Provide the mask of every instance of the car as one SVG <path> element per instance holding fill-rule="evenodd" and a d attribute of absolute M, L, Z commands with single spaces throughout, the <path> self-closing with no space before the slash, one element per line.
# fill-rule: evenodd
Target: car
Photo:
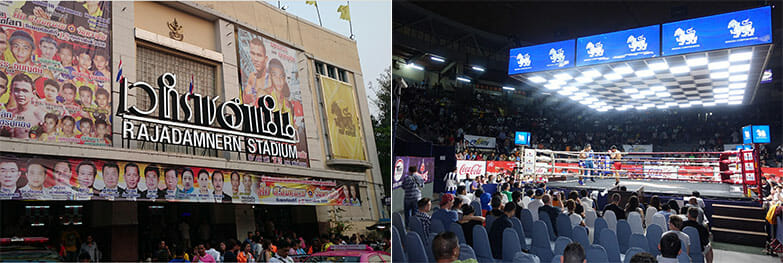
<path fill-rule="evenodd" d="M 47 246 L 48 238 L 40 237 L 27 237 L 23 238 L 14 237 L 10 238 L 0 238 L 0 262 L 16 262 L 23 261 L 46 262 L 60 262 L 63 260 L 55 250 Z"/>
<path fill-rule="evenodd" d="M 383 251 L 374 251 L 370 246 L 364 245 L 333 245 L 329 247 L 328 251 L 315 253 L 306 258 L 304 262 L 356 262 L 363 263 L 367 262 L 378 263 L 382 263 L 391 262 L 391 258 L 390 253 Z"/>

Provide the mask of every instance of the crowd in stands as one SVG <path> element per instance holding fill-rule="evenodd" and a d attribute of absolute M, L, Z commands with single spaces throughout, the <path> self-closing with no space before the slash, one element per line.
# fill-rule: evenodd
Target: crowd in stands
<path fill-rule="evenodd" d="M 552 103 L 550 96 L 526 97 L 522 99 L 501 95 L 495 95 L 473 90 L 470 95 L 445 89 L 438 84 L 431 86 L 421 82 L 403 90 L 399 111 L 397 118 L 399 125 L 436 144 L 456 146 L 459 159 L 512 160 L 518 156 L 513 140 L 515 131 L 531 131 L 531 140 L 533 147 L 560 150 L 578 151 L 588 142 L 597 151 L 607 151 L 611 145 L 634 144 L 652 144 L 655 151 L 704 152 L 723 151 L 724 144 L 742 144 L 742 135 L 738 132 L 742 126 L 753 123 L 764 123 L 774 127 L 781 127 L 781 120 L 773 115 L 778 111 L 766 111 L 757 107 L 731 108 L 726 107 L 658 110 L 653 108 L 642 114 L 613 111 L 600 113 L 581 105 Z M 496 138 L 496 149 L 473 149 L 463 141 L 466 134 Z M 770 155 L 765 147 L 762 157 L 768 165 L 781 164 L 777 155 Z"/>

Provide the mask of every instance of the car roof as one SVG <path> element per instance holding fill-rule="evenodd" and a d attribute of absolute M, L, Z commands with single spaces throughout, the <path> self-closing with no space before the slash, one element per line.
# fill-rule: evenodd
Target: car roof
<path fill-rule="evenodd" d="M 339 250 L 337 251 L 333 251 L 319 252 L 312 255 L 310 256 L 352 256 L 356 257 L 364 255 L 380 254 L 384 254 L 388 255 L 390 254 L 384 251 L 368 251 L 360 250 L 362 251 L 356 250 Z"/>

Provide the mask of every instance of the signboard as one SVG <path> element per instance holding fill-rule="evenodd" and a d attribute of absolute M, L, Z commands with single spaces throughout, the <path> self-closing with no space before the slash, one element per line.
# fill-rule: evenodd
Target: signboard
<path fill-rule="evenodd" d="M 517 162 L 509 161 L 487 161 L 486 168 L 486 176 L 493 175 L 512 175 L 517 165 Z"/>
<path fill-rule="evenodd" d="M 393 189 L 401 187 L 406 177 L 410 174 L 409 170 L 412 166 L 416 171 L 413 173 L 420 176 L 425 184 L 433 182 L 434 176 L 434 158 L 430 157 L 416 157 L 398 156 L 395 161 L 393 179 Z"/>
<path fill-rule="evenodd" d="M 330 148 L 333 158 L 340 159 L 366 160 L 364 149 L 365 148 L 359 116 L 354 95 L 354 87 L 346 83 L 320 75 L 319 76 L 326 111 L 329 134 Z"/>
<path fill-rule="evenodd" d="M 530 132 L 525 132 L 517 131 L 515 134 L 515 145 L 530 145 L 530 136 L 531 136 Z"/>
<path fill-rule="evenodd" d="M 262 98 L 268 96 L 274 99 L 275 103 L 270 110 L 288 114 L 286 121 L 296 130 L 294 139 L 296 146 L 296 155 L 283 158 L 277 158 L 267 155 L 249 154 L 248 158 L 254 161 L 294 165 L 308 167 L 309 163 L 302 99 L 301 83 L 297 62 L 299 51 L 288 47 L 283 44 L 239 28 L 237 34 L 237 45 L 239 61 L 241 98 L 242 103 L 258 107 L 270 105 L 262 105 Z"/>
<path fill-rule="evenodd" d="M 660 55 L 660 25 L 649 26 L 621 31 L 585 37 L 577 38 L 576 62 L 577 66 L 591 65 L 595 64 L 622 61 L 636 59 L 655 57 Z"/>
<path fill-rule="evenodd" d="M 287 178 L 243 171 L 187 166 L 95 159 L 75 158 L 64 158 L 18 154 L 0 156 L 0 166 L 6 173 L 0 191 L 0 199 L 23 200 L 84 200 L 135 201 L 264 204 L 305 205 L 344 205 L 359 206 L 361 200 L 357 184 L 344 182 L 307 180 L 295 178 Z"/>
<path fill-rule="evenodd" d="M 773 74 L 772 69 L 767 69 L 763 71 L 762 76 L 760 83 L 768 83 L 772 82 L 773 78 Z"/>
<path fill-rule="evenodd" d="M 752 145 L 748 144 L 724 144 L 724 151 L 733 151 L 748 150 L 752 150 Z"/>
<path fill-rule="evenodd" d="M 474 179 L 479 176 L 483 176 L 486 174 L 486 170 L 487 166 L 486 161 L 457 160 L 457 173 L 458 181 L 461 181 L 465 179 L 469 176 L 470 179 Z"/>
<path fill-rule="evenodd" d="M 496 138 L 492 137 L 479 136 L 473 135 L 466 135 L 468 134 L 464 135 L 464 139 L 467 143 L 467 146 L 470 147 L 486 148 L 490 148 L 494 149 L 496 146 Z"/>
<path fill-rule="evenodd" d="M 568 68 L 573 67 L 575 54 L 574 47 L 576 41 L 572 39 L 563 41 L 512 49 L 510 51 L 508 75 L 539 71 Z"/>
<path fill-rule="evenodd" d="M 753 125 L 752 128 L 752 137 L 753 143 L 769 143 L 771 142 L 769 125 Z"/>
<path fill-rule="evenodd" d="M 742 128 L 743 144 L 749 144 L 753 143 L 752 133 L 751 128 L 751 126 L 744 126 Z"/>
<path fill-rule="evenodd" d="M 112 145 L 111 46 L 111 3 L 107 1 L 74 2 L 12 1 L 0 5 L 0 19 L 3 39 L 0 48 L 0 98 L 0 136 L 51 142 L 108 146 Z"/>
<path fill-rule="evenodd" d="M 625 152 L 653 152 L 653 146 L 652 144 L 640 145 L 629 145 L 625 144 L 623 145 L 622 145 L 624 153 Z"/>
<path fill-rule="evenodd" d="M 758 8 L 728 13 L 681 21 L 663 24 L 662 29 L 663 41 L 662 55 L 672 55 L 702 51 L 772 43 L 771 10 L 769 6 Z"/>

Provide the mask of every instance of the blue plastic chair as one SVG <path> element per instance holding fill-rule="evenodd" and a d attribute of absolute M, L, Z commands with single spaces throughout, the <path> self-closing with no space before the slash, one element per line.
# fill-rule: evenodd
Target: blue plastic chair
<path fill-rule="evenodd" d="M 635 233 L 632 233 L 628 241 L 628 247 L 631 248 L 636 247 L 641 249 L 645 252 L 649 252 L 650 251 L 648 242 L 647 238 L 643 235 Z"/>
<path fill-rule="evenodd" d="M 626 220 L 622 219 L 617 221 L 617 231 L 616 233 L 620 251 L 627 251 L 629 247 L 628 245 L 628 241 L 632 232 L 631 233 L 631 228 L 629 223 Z"/>
<path fill-rule="evenodd" d="M 474 215 L 477 216 L 482 216 L 482 210 L 481 205 L 479 201 L 473 201 L 469 204 L 474 208 Z"/>
<path fill-rule="evenodd" d="M 523 227 L 523 231 L 524 231 L 526 236 L 532 236 L 532 230 L 534 221 L 531 213 L 530 210 L 526 209 L 522 209 L 522 211 L 520 214 L 520 219 L 522 223 Z"/>
<path fill-rule="evenodd" d="M 554 231 L 554 227 L 552 223 L 551 219 L 548 213 L 539 213 L 539 220 L 544 222 L 547 226 L 548 230 L 548 234 L 551 241 L 552 241 L 556 240 L 557 236 L 555 232 Z"/>
<path fill-rule="evenodd" d="M 435 263 L 436 261 L 432 247 L 433 241 L 436 236 L 437 235 L 433 234 L 429 236 L 428 241 L 425 245 L 426 253 L 431 263 Z"/>
<path fill-rule="evenodd" d="M 516 253 L 516 254 L 511 262 L 516 263 L 535 263 L 546 262 L 548 261 L 539 260 L 540 258 L 535 255 L 526 253 L 521 251 Z"/>
<path fill-rule="evenodd" d="M 435 235 L 445 232 L 445 227 L 441 221 L 436 219 L 432 220 L 431 219 L 430 231 L 432 234 L 430 235 Z"/>
<path fill-rule="evenodd" d="M 496 219 L 496 217 L 492 215 L 488 212 L 485 222 L 486 222 L 485 228 L 489 230 L 491 229 L 492 222 L 493 223 Z"/>
<path fill-rule="evenodd" d="M 561 263 L 561 261 L 562 255 L 556 255 L 552 258 L 551 263 Z"/>
<path fill-rule="evenodd" d="M 512 261 L 515 256 L 516 252 L 520 252 L 521 250 L 519 238 L 516 231 L 512 228 L 507 228 L 503 230 L 502 254 L 502 258 L 504 262 L 508 262 Z"/>
<path fill-rule="evenodd" d="M 615 233 L 608 228 L 601 230 L 599 242 L 605 249 L 610 262 L 621 262 L 619 245 Z"/>
<path fill-rule="evenodd" d="M 398 213 L 393 213 L 393 216 L 392 221 L 393 225 L 397 227 L 398 230 L 402 236 L 406 236 L 407 232 L 407 230 L 405 227 L 405 221 L 403 216 L 401 213 L 397 212 Z"/>
<path fill-rule="evenodd" d="M 559 236 L 555 242 L 555 247 L 553 253 L 556 255 L 563 255 L 564 253 L 564 249 L 573 241 L 569 238 L 564 236 Z"/>
<path fill-rule="evenodd" d="M 662 236 L 663 230 L 659 225 L 655 224 L 651 224 L 647 226 L 646 234 L 646 238 L 648 243 L 649 253 L 656 257 L 661 254 L 659 248 L 658 250 L 658 245 Z"/>
<path fill-rule="evenodd" d="M 460 245 L 460 254 L 458 259 L 461 260 L 473 259 L 477 259 L 474 250 L 468 245 L 463 243 L 461 244 Z"/>
<path fill-rule="evenodd" d="M 418 233 L 414 232 L 408 232 L 406 240 L 406 250 L 409 262 L 429 262 L 426 251 L 425 252 L 425 247 Z"/>
<path fill-rule="evenodd" d="M 646 252 L 641 249 L 642 248 L 635 247 L 631 247 L 626 251 L 624 261 L 623 259 L 623 263 L 630 263 L 630 259 L 635 255 L 639 253 Z"/>
<path fill-rule="evenodd" d="M 588 263 L 602 263 L 609 262 L 608 255 L 607 257 L 607 253 L 605 250 L 602 246 L 597 244 L 592 245 L 586 249 L 586 259 Z"/>
<path fill-rule="evenodd" d="M 576 225 L 572 230 L 572 236 L 574 241 L 580 243 L 584 249 L 591 245 L 587 232 L 587 228 L 584 227 L 580 225 Z"/>
<path fill-rule="evenodd" d="M 702 253 L 700 237 L 697 229 L 693 227 L 688 226 L 683 229 L 683 232 L 689 236 L 690 240 L 690 246 L 688 255 L 689 255 L 693 263 L 702 263 L 705 261 L 704 257 Z"/>
<path fill-rule="evenodd" d="M 415 216 L 412 216 L 409 220 L 409 226 L 411 231 L 416 233 L 419 234 L 419 237 L 425 237 L 429 235 L 429 233 L 425 233 L 422 222 Z M 406 245 L 407 243 L 407 238 L 406 240 Z M 407 231 L 406 234 L 407 236 Z"/>
<path fill-rule="evenodd" d="M 449 226 L 448 231 L 456 234 L 459 240 L 459 243 L 467 243 L 466 240 L 463 230 L 462 226 L 460 224 L 456 223 L 451 223 Z"/>
<path fill-rule="evenodd" d="M 689 256 L 685 253 L 680 253 L 677 257 L 679 263 L 691 263 L 691 260 Z"/>
<path fill-rule="evenodd" d="M 393 233 L 392 242 L 392 253 L 394 254 L 393 261 L 394 262 L 406 262 L 408 261 L 402 243 L 401 237 L 398 230 L 396 226 L 392 226 Z"/>
<path fill-rule="evenodd" d="M 515 231 L 516 231 L 518 236 L 520 240 L 520 244 L 521 248 L 525 250 L 529 249 L 526 238 L 526 236 L 523 230 L 523 227 L 520 220 L 519 219 L 514 217 L 515 218 L 511 218 L 512 226 Z"/>
<path fill-rule="evenodd" d="M 540 258 L 544 262 L 549 262 L 554 255 L 550 243 L 547 226 L 543 220 L 539 220 L 534 223 L 533 230 L 532 246 L 531 251 Z"/>
<path fill-rule="evenodd" d="M 593 243 L 598 243 L 599 239 L 600 241 L 600 236 L 601 230 L 609 228 L 606 222 L 603 218 L 600 217 L 595 219 L 593 233 L 594 238 L 593 239 Z"/>
<path fill-rule="evenodd" d="M 561 213 L 557 217 L 556 221 L 557 227 L 557 232 L 558 236 L 562 236 L 567 237 L 570 239 L 572 236 L 572 228 L 571 221 L 568 215 Z"/>
<path fill-rule="evenodd" d="M 473 248 L 476 254 L 478 262 L 495 262 L 495 259 L 493 257 L 489 243 L 488 235 L 485 228 L 480 225 L 476 225 L 473 229 Z"/>

